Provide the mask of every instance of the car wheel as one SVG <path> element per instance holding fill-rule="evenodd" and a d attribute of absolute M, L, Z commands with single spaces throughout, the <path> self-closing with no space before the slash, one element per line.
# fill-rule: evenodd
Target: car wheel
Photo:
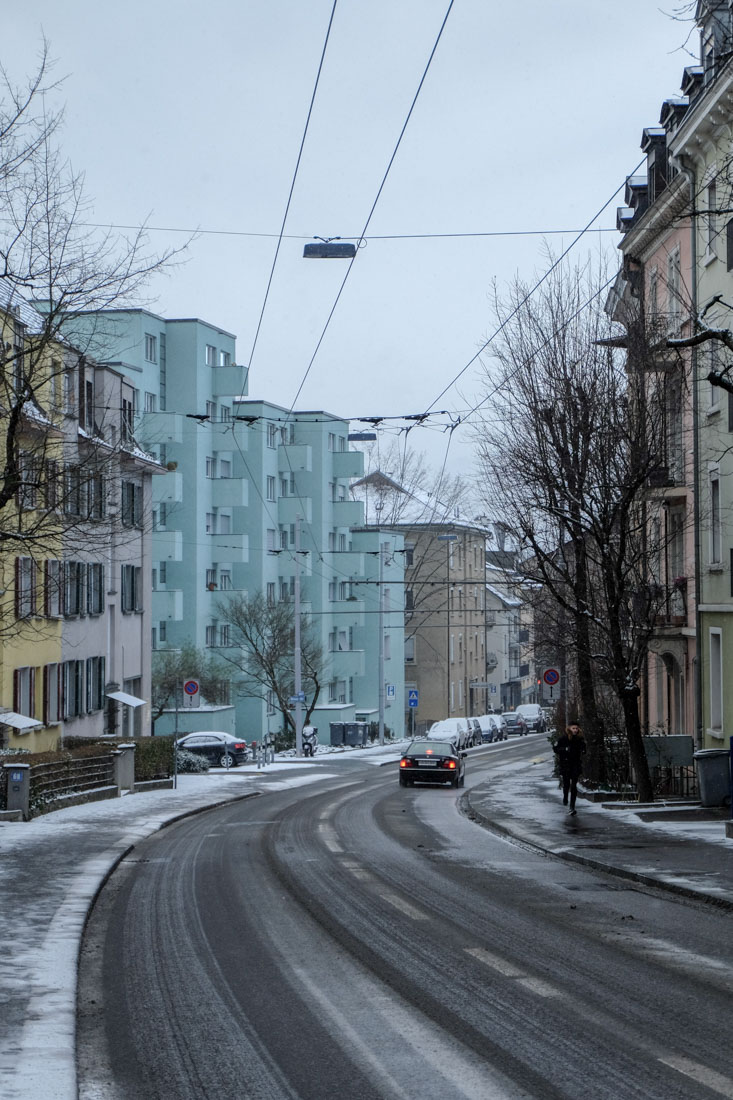
<path fill-rule="evenodd" d="M 458 778 L 457 786 L 459 787 L 463 787 L 465 782 L 465 773 Z"/>
<path fill-rule="evenodd" d="M 408 784 L 407 777 L 400 773 L 399 778 L 399 785 L 402 787 L 406 787 Z"/>
<path fill-rule="evenodd" d="M 223 753 L 220 758 L 219 763 L 221 768 L 231 768 L 235 766 L 236 762 L 234 758 L 231 754 L 227 753 Z"/>

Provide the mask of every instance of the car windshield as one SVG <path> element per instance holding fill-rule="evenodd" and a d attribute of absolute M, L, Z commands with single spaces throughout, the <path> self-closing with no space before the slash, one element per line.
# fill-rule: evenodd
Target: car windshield
<path fill-rule="evenodd" d="M 432 754 L 453 755 L 454 751 L 453 745 L 448 742 L 430 741 L 412 743 L 408 748 L 405 755 L 411 756 L 416 755 Z"/>

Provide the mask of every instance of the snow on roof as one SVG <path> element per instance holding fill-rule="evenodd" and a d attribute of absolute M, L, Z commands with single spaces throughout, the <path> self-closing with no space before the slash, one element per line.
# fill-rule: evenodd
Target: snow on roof
<path fill-rule="evenodd" d="M 492 585 L 488 583 L 485 584 L 486 589 L 503 602 L 507 607 L 518 607 L 522 605 L 522 600 L 508 595 Z"/>
<path fill-rule="evenodd" d="M 42 315 L 25 299 L 19 293 L 15 287 L 0 283 L 0 309 L 15 316 L 29 332 L 40 332 L 43 327 Z"/>

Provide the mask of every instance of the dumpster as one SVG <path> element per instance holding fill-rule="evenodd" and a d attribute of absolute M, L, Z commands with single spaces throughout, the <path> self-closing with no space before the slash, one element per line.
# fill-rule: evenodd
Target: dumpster
<path fill-rule="evenodd" d="M 697 772 L 700 796 L 702 806 L 720 806 L 729 801 L 730 797 L 730 752 L 725 749 L 698 750 L 693 754 Z"/>
<path fill-rule="evenodd" d="M 368 724 L 365 722 L 357 722 L 358 732 L 358 739 L 357 743 L 363 747 L 366 746 L 368 737 Z"/>
<path fill-rule="evenodd" d="M 355 747 L 361 744 L 360 738 L 359 723 L 354 722 L 344 723 L 344 743 L 348 746 Z"/>
<path fill-rule="evenodd" d="M 330 722 L 330 744 L 332 747 L 344 745 L 344 723 L 340 722 Z"/>

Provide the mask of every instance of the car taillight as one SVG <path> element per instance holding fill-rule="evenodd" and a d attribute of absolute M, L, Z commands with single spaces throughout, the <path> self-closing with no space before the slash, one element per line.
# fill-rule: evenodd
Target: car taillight
<path fill-rule="evenodd" d="M 452 769 L 456 769 L 456 761 L 451 759 L 443 761 L 442 766 L 446 768 Z"/>
<path fill-rule="evenodd" d="M 235 742 L 234 746 L 233 747 L 238 750 L 241 750 L 246 748 L 246 743 L 242 742 Z"/>
<path fill-rule="evenodd" d="M 402 758 L 400 761 L 400 767 L 404 768 L 405 767 L 409 766 L 409 762 L 406 758 Z"/>

